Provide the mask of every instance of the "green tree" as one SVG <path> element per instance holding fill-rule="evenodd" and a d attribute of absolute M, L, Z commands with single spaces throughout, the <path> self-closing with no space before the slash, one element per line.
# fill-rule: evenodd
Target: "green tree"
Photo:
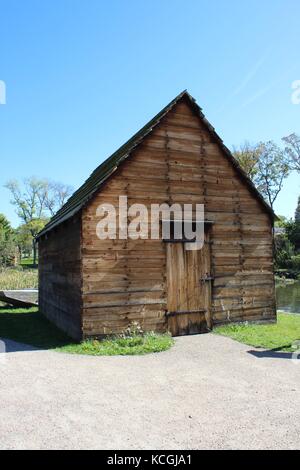
<path fill-rule="evenodd" d="M 47 197 L 47 183 L 45 180 L 41 180 L 34 177 L 24 179 L 24 184 L 22 188 L 18 181 L 14 180 L 9 181 L 5 186 L 11 193 L 12 197 L 11 202 L 16 208 L 17 214 L 27 228 L 31 236 L 33 255 L 33 264 L 36 265 L 37 255 L 37 250 L 35 241 L 35 237 L 37 233 L 33 221 L 38 220 L 45 220 L 44 214 L 46 197 Z"/>
<path fill-rule="evenodd" d="M 25 255 L 29 257 L 30 256 L 32 255 L 32 238 L 31 234 L 26 225 L 27 224 L 21 224 L 15 231 L 15 238 L 18 249 L 20 258 Z"/>
<path fill-rule="evenodd" d="M 13 264 L 15 259 L 16 253 L 16 245 L 14 236 L 14 232 L 9 222 L 6 217 L 2 214 L 0 214 L 0 265 L 5 266 Z"/>
<path fill-rule="evenodd" d="M 285 226 L 286 233 L 289 240 L 295 248 L 295 251 L 300 253 L 300 222 L 291 220 L 292 221 L 287 222 Z"/>
<path fill-rule="evenodd" d="M 279 215 L 278 218 L 280 220 L 276 220 L 274 223 L 274 226 L 277 227 L 281 228 L 285 228 L 285 226 L 288 221 L 288 220 L 285 216 Z"/>
<path fill-rule="evenodd" d="M 282 141 L 286 144 L 285 151 L 289 159 L 289 164 L 291 169 L 300 172 L 300 136 L 294 133 L 286 137 L 283 137 Z"/>
<path fill-rule="evenodd" d="M 253 180 L 257 172 L 257 165 L 259 157 L 259 146 L 250 144 L 247 140 L 239 147 L 233 147 L 233 155 L 236 159 L 249 178 Z"/>
<path fill-rule="evenodd" d="M 285 233 L 280 233 L 275 235 L 274 241 L 275 253 L 275 264 L 276 268 L 281 269 L 287 268 L 289 263 L 291 259 L 294 254 L 294 247 L 292 243 L 290 241 Z"/>
<path fill-rule="evenodd" d="M 48 212 L 52 216 L 65 204 L 68 198 L 69 198 L 73 191 L 72 187 L 59 182 L 47 181 L 47 191 L 45 201 L 45 207 Z"/>
<path fill-rule="evenodd" d="M 10 192 L 12 197 L 11 202 L 16 208 L 16 212 L 23 223 L 23 229 L 27 230 L 31 237 L 33 254 L 33 262 L 36 266 L 37 254 L 35 239 L 37 234 L 47 222 L 50 216 L 52 216 L 64 203 L 71 193 L 71 188 L 60 183 L 56 183 L 45 179 L 39 179 L 35 177 L 31 177 L 24 180 L 23 185 L 15 180 L 8 181 L 5 186 Z"/>
<path fill-rule="evenodd" d="M 275 201 L 283 187 L 283 183 L 289 174 L 290 169 L 285 152 L 281 149 L 272 141 L 269 141 L 265 143 L 261 142 L 258 147 L 259 155 L 258 161 L 256 167 L 257 171 L 254 178 L 254 182 L 258 189 L 269 204 L 273 208 Z"/>
<path fill-rule="evenodd" d="M 300 223 L 300 195 L 298 198 L 297 208 L 296 206 L 295 215 L 295 222 Z"/>
<path fill-rule="evenodd" d="M 272 208 L 283 186 L 283 182 L 287 177 L 290 171 L 289 158 L 284 150 L 279 147 L 272 141 L 268 141 L 253 145 L 246 142 L 238 149 L 234 149 L 233 154 L 243 169 Z"/>
<path fill-rule="evenodd" d="M 295 216 L 295 220 L 288 220 L 284 217 L 281 216 L 279 221 L 276 221 L 275 226 L 281 228 L 276 230 L 275 231 L 274 243 L 275 253 L 275 265 L 277 269 L 288 269 L 292 275 L 299 275 L 300 269 L 300 219 L 297 220 L 297 210 L 299 213 L 299 200 Z"/>

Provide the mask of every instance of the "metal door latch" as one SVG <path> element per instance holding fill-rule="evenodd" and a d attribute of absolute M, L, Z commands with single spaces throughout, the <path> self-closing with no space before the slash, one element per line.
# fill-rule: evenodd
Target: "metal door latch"
<path fill-rule="evenodd" d="M 200 282 L 204 284 L 206 282 L 211 281 L 215 280 L 213 279 L 215 278 L 209 275 L 207 273 L 204 277 L 200 278 Z"/>

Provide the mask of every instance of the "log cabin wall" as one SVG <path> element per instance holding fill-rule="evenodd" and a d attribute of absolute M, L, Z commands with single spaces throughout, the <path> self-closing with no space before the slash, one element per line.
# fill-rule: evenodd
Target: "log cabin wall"
<path fill-rule="evenodd" d="M 82 301 L 81 294 L 81 217 L 77 216 L 62 224 L 39 240 L 39 306 L 40 310 L 47 318 L 72 337 L 79 340 L 82 336 L 81 323 L 81 305 Z"/>
<path fill-rule="evenodd" d="M 96 236 L 96 225 L 99 220 L 96 216 L 96 209 L 100 204 L 111 203 L 118 207 L 118 195 L 127 195 L 129 204 L 142 203 L 150 209 L 151 203 L 203 203 L 205 207 L 205 218 L 214 222 L 210 234 L 212 275 L 214 279 L 212 287 L 212 319 L 214 325 L 231 321 L 276 320 L 272 250 L 272 220 L 265 208 L 245 183 L 220 146 L 184 98 L 175 105 L 155 128 L 133 152 L 129 159 L 125 162 L 84 209 L 82 213 L 82 290 L 83 298 L 82 323 L 84 336 L 121 332 L 132 321 L 139 321 L 145 330 L 164 331 L 167 326 L 165 314 L 166 310 L 166 245 L 160 240 L 99 240 Z"/>

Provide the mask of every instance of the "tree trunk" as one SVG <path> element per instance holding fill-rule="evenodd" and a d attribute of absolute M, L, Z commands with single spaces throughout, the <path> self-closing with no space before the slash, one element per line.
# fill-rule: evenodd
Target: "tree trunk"
<path fill-rule="evenodd" d="M 33 254 L 33 266 L 36 267 L 37 265 L 37 249 L 35 240 L 34 238 L 32 242 Z"/>

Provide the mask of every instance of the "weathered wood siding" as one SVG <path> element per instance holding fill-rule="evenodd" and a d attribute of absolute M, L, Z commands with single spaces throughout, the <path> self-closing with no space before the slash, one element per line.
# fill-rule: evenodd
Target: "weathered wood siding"
<path fill-rule="evenodd" d="M 82 334 L 81 327 L 81 305 L 82 301 L 81 294 L 81 218 L 78 216 L 63 224 L 46 236 L 42 237 L 39 242 L 39 307 L 41 312 L 50 320 L 72 337 L 76 339 L 81 339 Z"/>
<path fill-rule="evenodd" d="M 119 332 L 127 326 L 129 321 L 138 320 L 146 330 L 163 331 L 166 327 L 166 246 L 161 240 L 99 240 L 96 236 L 96 225 L 99 220 L 96 216 L 97 205 L 111 203 L 117 206 L 119 195 L 128 195 L 128 204 L 143 203 L 150 209 L 151 203 L 205 203 L 206 219 L 214 221 L 210 233 L 212 274 L 215 278 L 212 290 L 212 318 L 214 324 L 232 321 L 275 319 L 275 305 L 272 251 L 272 222 L 265 209 L 242 180 L 219 145 L 213 141 L 211 135 L 186 102 L 181 100 L 134 152 L 83 211 L 82 218 L 82 248 L 83 330 L 85 335 L 103 334 Z"/>

